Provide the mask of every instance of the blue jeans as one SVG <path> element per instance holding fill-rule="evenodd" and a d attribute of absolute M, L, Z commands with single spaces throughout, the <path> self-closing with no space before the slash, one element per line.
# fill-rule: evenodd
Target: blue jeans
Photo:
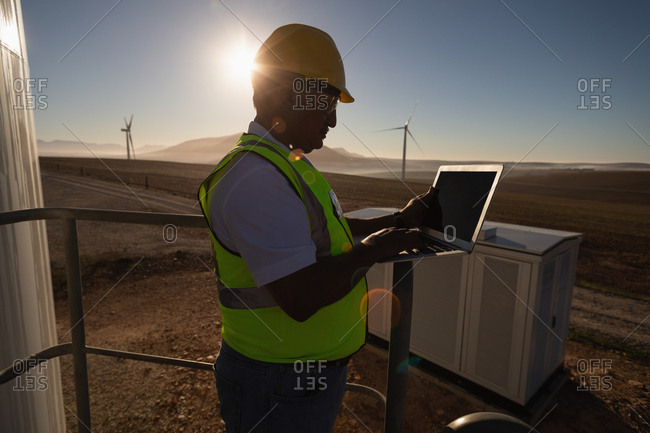
<path fill-rule="evenodd" d="M 237 352 L 222 341 L 221 349 L 214 365 L 221 415 L 225 423 L 227 433 L 330 433 L 342 403 L 348 370 L 347 365 L 337 366 L 326 365 L 322 362 L 301 361 L 291 364 L 268 363 L 251 359 Z"/>

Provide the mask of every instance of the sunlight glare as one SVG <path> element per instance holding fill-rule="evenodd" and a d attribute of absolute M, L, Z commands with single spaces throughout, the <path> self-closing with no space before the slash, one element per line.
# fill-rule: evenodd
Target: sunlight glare
<path fill-rule="evenodd" d="M 21 46 L 17 18 L 12 8 L 10 7 L 4 11 L 4 9 L 0 10 L 0 43 L 14 52 L 21 55 Z"/>
<path fill-rule="evenodd" d="M 257 49 L 252 48 L 243 44 L 238 45 L 240 46 L 236 46 L 226 53 L 223 59 L 223 65 L 230 80 L 237 84 L 250 84 L 251 73 L 253 65 L 253 62 Z"/>

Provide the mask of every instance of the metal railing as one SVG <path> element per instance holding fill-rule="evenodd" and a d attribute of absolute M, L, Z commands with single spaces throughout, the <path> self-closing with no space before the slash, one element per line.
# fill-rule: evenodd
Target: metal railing
<path fill-rule="evenodd" d="M 205 219 L 200 215 L 175 214 L 74 208 L 38 208 L 0 213 L 0 225 L 13 224 L 26 221 L 43 220 L 61 220 L 63 225 L 67 288 L 70 314 L 71 342 L 52 346 L 13 364 L 0 372 L 0 385 L 7 383 L 43 361 L 65 355 L 72 355 L 78 426 L 78 432 L 90 433 L 91 423 L 86 353 L 178 366 L 202 370 L 213 370 L 211 363 L 96 347 L 86 346 L 82 294 L 81 273 L 79 255 L 77 229 L 77 220 L 83 220 L 137 224 L 160 225 L 173 224 L 178 227 L 199 228 L 206 228 Z M 386 407 L 386 397 L 375 389 L 363 385 L 347 383 L 346 391 L 361 393 L 377 399 Z"/>

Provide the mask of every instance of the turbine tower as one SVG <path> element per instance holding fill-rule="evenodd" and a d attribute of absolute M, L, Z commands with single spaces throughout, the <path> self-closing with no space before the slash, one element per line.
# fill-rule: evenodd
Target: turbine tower
<path fill-rule="evenodd" d="M 418 100 L 415 106 L 404 125 L 399 127 L 384 129 L 377 132 L 404 129 L 403 146 L 402 169 L 401 179 L 405 181 L 405 170 L 406 156 L 407 138 L 407 134 L 409 135 L 423 154 L 424 152 L 410 131 L 408 127 L 411 119 L 419 102 Z"/>
<path fill-rule="evenodd" d="M 124 118 L 126 128 L 122 128 L 121 131 L 126 133 L 126 141 L 127 155 L 127 159 L 130 160 L 131 158 L 131 153 L 133 153 L 133 159 L 135 159 L 135 154 L 131 133 L 131 127 L 133 118 L 132 114 L 131 117 L 129 121 L 127 122 L 126 118 Z"/>

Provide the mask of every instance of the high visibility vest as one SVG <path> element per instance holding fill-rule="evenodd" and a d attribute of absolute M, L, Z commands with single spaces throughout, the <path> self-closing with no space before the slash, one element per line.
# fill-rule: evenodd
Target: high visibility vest
<path fill-rule="evenodd" d="M 239 254 L 223 245 L 212 230 L 209 207 L 211 192 L 238 158 L 261 156 L 276 166 L 286 178 L 306 207 L 312 237 L 317 249 L 317 257 L 340 255 L 351 249 L 354 244 L 350 230 L 344 216 L 340 215 L 340 207 L 335 195 L 325 179 L 317 170 L 288 150 L 257 136 L 244 134 L 234 149 L 221 161 L 199 189 L 199 199 L 203 213 L 210 227 L 212 244 L 215 252 L 217 283 L 222 319 L 222 337 L 233 349 L 250 358 L 268 362 L 289 363 L 298 360 L 337 360 L 353 354 L 366 342 L 367 286 L 364 278 L 345 296 L 338 301 L 320 309 L 304 322 L 298 322 L 287 315 L 278 305 L 266 287 L 257 287 L 245 263 Z"/>

